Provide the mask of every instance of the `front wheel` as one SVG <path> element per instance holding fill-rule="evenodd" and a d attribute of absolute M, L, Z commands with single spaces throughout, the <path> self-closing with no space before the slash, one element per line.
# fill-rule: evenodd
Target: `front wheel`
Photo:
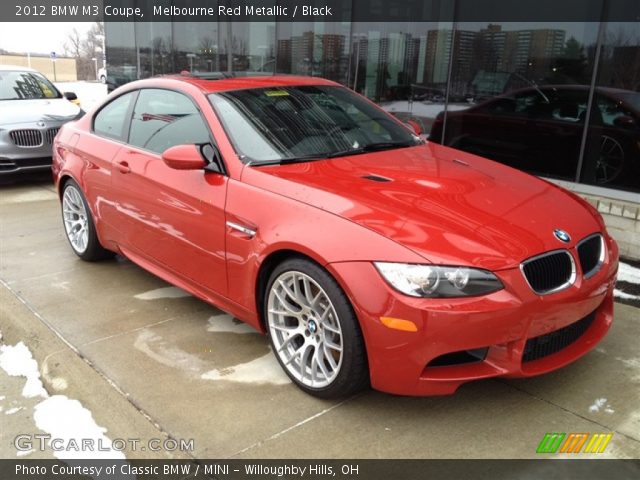
<path fill-rule="evenodd" d="M 321 398 L 337 398 L 353 393 L 364 388 L 368 383 L 368 371 L 364 343 L 357 319 L 347 298 L 335 280 L 321 267 L 307 260 L 295 258 L 285 261 L 274 270 L 267 285 L 264 306 L 264 314 L 272 348 L 280 364 L 287 374 L 303 391 Z"/>
<path fill-rule="evenodd" d="M 96 232 L 94 221 L 85 198 L 80 188 L 76 182 L 72 180 L 68 180 L 63 187 L 62 200 L 62 216 L 66 235 L 73 250 L 82 260 L 92 261 L 110 257 L 113 253 L 105 249 L 100 244 Z"/>
<path fill-rule="evenodd" d="M 596 183 L 601 184 L 607 184 L 612 182 L 618 178 L 624 169 L 625 163 L 625 152 L 620 142 L 616 139 L 607 135 L 602 135 L 600 141 L 600 149 L 598 159 L 596 163 Z"/>

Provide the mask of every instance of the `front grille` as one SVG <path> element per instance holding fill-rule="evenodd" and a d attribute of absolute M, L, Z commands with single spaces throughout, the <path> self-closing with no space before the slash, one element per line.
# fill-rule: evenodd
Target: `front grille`
<path fill-rule="evenodd" d="M 552 293 L 562 289 L 572 284 L 575 279 L 575 265 L 572 257 L 568 251 L 564 250 L 559 250 L 534 257 L 522 263 L 521 268 L 524 275 L 531 288 L 537 293 L 541 295 Z"/>
<path fill-rule="evenodd" d="M 528 362 L 540 359 L 558 352 L 573 343 L 581 337 L 591 325 L 594 320 L 596 315 L 596 310 L 585 317 L 567 326 L 544 335 L 528 339 L 525 345 L 523 356 L 523 362 Z"/>
<path fill-rule="evenodd" d="M 578 245 L 577 248 L 579 259 L 584 278 L 589 278 L 599 271 L 604 259 L 604 246 L 603 238 L 599 233 L 583 239 Z"/>
<path fill-rule="evenodd" d="M 32 129 L 24 129 L 20 130 L 14 130 L 9 133 L 11 139 L 15 145 L 23 147 L 37 147 L 42 145 L 43 141 L 42 134 L 40 130 Z"/>
<path fill-rule="evenodd" d="M 49 144 L 53 144 L 54 139 L 57 134 L 59 130 L 59 128 L 51 128 L 47 130 L 46 130 L 44 134 L 46 143 Z"/>

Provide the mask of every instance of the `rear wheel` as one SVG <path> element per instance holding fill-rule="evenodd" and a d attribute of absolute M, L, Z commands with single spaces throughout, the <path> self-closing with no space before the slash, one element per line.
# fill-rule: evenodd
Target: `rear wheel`
<path fill-rule="evenodd" d="M 92 215 L 85 198 L 80 188 L 76 182 L 72 180 L 68 180 L 63 187 L 62 200 L 62 214 L 65 231 L 70 244 L 73 250 L 78 256 L 84 260 L 91 261 L 99 260 L 113 256 L 113 253 L 103 248 L 100 244 L 98 240 Z"/>
<path fill-rule="evenodd" d="M 264 306 L 264 314 L 272 347 L 280 364 L 290 378 L 305 392 L 323 398 L 334 398 L 344 396 L 362 389 L 368 384 L 368 371 L 364 343 L 357 319 L 348 300 L 337 283 L 324 269 L 308 260 L 295 258 L 285 261 L 274 270 L 267 285 Z"/>
<path fill-rule="evenodd" d="M 600 141 L 600 149 L 598 159 L 596 163 L 596 183 L 601 184 L 606 184 L 612 182 L 618 178 L 624 169 L 625 163 L 625 152 L 620 142 L 616 139 L 607 135 L 602 135 Z"/>

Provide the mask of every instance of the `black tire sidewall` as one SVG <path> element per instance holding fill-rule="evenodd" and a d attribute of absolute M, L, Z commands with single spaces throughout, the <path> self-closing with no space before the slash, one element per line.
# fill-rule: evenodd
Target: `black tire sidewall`
<path fill-rule="evenodd" d="M 314 262 L 301 258 L 291 258 L 283 262 L 273 270 L 270 276 L 264 293 L 263 310 L 265 325 L 271 347 L 280 365 L 292 381 L 305 392 L 318 397 L 328 399 L 342 397 L 358 391 L 366 387 L 369 381 L 365 347 L 359 323 L 351 305 L 347 297 L 335 279 L 325 270 Z M 268 305 L 269 293 L 275 280 L 284 272 L 297 271 L 310 276 L 321 286 L 329 297 L 337 314 L 342 332 L 343 350 L 342 364 L 337 376 L 330 385 L 320 388 L 313 388 L 301 383 L 290 374 L 276 350 L 271 333 L 268 316 Z"/>

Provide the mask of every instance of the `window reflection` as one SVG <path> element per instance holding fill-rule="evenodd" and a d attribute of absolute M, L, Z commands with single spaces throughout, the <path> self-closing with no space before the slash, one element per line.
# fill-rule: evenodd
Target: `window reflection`
<path fill-rule="evenodd" d="M 602 186 L 608 186 L 628 190 L 640 191 L 640 34 L 637 23 L 626 22 L 603 24 L 603 41 L 601 47 L 594 99 L 591 110 L 580 177 L 581 182 Z"/>
<path fill-rule="evenodd" d="M 451 48 L 451 23 L 428 23 L 394 22 L 386 24 L 360 22 L 353 25 L 351 56 L 350 87 L 381 104 L 382 108 L 404 121 L 413 120 L 417 122 L 425 134 L 429 132 L 437 114 L 444 109 L 449 59 Z"/>
<path fill-rule="evenodd" d="M 459 149 L 487 157 L 529 172 L 550 177 L 574 180 L 579 160 L 587 113 L 590 85 L 593 73 L 598 24 L 582 23 L 576 24 L 522 23 L 484 24 L 468 22 L 458 24 L 454 33 L 451 71 L 448 93 L 448 111 L 438 114 L 430 139 Z"/>
<path fill-rule="evenodd" d="M 106 23 L 107 77 L 112 88 L 139 78 L 178 72 L 242 71 L 317 76 L 336 81 L 372 99 L 403 121 L 415 120 L 430 140 L 473 152 L 538 175 L 640 192 L 640 33 L 635 22 L 455 22 L 454 11 L 461 19 L 469 2 L 434 2 L 441 7 L 433 22 L 215 22 Z M 392 5 L 381 1 L 367 4 L 371 9 L 388 9 Z M 356 1 L 346 1 L 344 9 L 365 8 Z"/>
<path fill-rule="evenodd" d="M 328 22 L 282 22 L 277 24 L 277 51 L 276 72 L 310 76 L 320 76 L 343 84 L 347 83 L 349 63 L 349 41 L 350 23 Z"/>

